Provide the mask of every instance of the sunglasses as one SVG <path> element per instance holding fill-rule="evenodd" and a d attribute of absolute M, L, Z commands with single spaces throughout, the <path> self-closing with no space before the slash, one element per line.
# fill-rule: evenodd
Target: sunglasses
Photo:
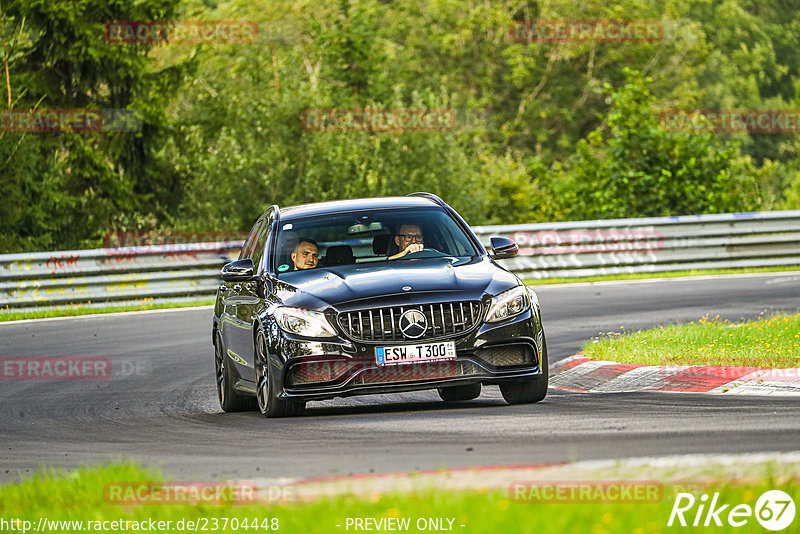
<path fill-rule="evenodd" d="M 399 237 L 404 239 L 411 240 L 422 241 L 423 239 L 423 234 L 397 234 L 398 236 Z"/>

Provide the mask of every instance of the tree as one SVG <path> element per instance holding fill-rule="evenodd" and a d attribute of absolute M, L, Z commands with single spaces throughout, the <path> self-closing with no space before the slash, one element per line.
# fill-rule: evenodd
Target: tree
<path fill-rule="evenodd" d="M 135 131 L 2 133 L 0 152 L 5 164 L 0 167 L 0 179 L 9 199 L 23 198 L 25 202 L 4 205 L 10 221 L 8 251 L 23 248 L 71 248 L 99 242 L 101 235 L 112 230 L 134 228 L 141 224 L 153 226 L 164 214 L 176 188 L 168 169 L 160 168 L 153 157 L 169 129 L 162 108 L 180 82 L 181 66 L 154 71 L 146 55 L 152 44 L 124 45 L 106 42 L 103 37 L 104 22 L 116 20 L 155 20 L 171 18 L 178 0 L 149 0 L 133 4 L 117 0 L 88 0 L 77 2 L 66 0 L 8 0 L 4 3 L 9 50 L 9 67 L 13 108 L 20 109 L 101 109 L 134 114 L 141 120 L 141 130 Z"/>
<path fill-rule="evenodd" d="M 578 144 L 576 153 L 569 166 L 569 180 L 558 189 L 572 203 L 567 216 L 573 219 L 584 219 L 658 216 L 736 211 L 757 204 L 752 165 L 738 156 L 737 146 L 733 143 L 723 143 L 710 133 L 675 133 L 662 130 L 654 105 L 656 101 L 648 88 L 652 81 L 631 69 L 626 69 L 627 83 L 616 89 L 606 85 L 611 101 L 606 127 L 598 128 Z"/>

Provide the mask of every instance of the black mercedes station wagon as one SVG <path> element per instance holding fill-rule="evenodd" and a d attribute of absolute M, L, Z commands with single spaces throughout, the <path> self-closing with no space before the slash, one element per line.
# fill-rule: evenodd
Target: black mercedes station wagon
<path fill-rule="evenodd" d="M 212 326 L 218 398 L 224 412 L 258 409 L 267 417 L 302 415 L 307 401 L 358 395 L 436 389 L 445 402 L 472 400 L 480 395 L 482 385 L 497 385 L 509 404 L 538 402 L 546 397 L 548 377 L 547 348 L 536 293 L 494 260 L 516 256 L 519 248 L 511 239 L 492 237 L 489 254 L 464 220 L 439 197 L 425 192 L 407 196 L 326 202 L 283 208 L 272 206 L 256 221 L 237 259 L 222 268 Z"/>

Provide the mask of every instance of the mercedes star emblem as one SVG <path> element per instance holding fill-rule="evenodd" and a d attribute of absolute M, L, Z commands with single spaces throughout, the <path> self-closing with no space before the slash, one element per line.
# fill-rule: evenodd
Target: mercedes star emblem
<path fill-rule="evenodd" d="M 416 339 L 422 337 L 426 331 L 427 327 L 427 321 L 425 316 L 421 311 L 414 309 L 403 312 L 400 318 L 400 330 L 405 337 L 411 339 Z"/>

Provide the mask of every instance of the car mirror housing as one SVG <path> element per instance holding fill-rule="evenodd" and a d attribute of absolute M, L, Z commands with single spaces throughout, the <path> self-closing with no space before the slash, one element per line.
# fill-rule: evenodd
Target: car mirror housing
<path fill-rule="evenodd" d="M 496 260 L 499 259 L 505 259 L 517 256 L 519 249 L 518 245 L 511 239 L 502 237 L 491 237 L 490 241 L 491 241 L 492 252 L 489 257 Z"/>
<path fill-rule="evenodd" d="M 254 275 L 254 265 L 252 259 L 246 259 L 238 260 L 225 264 L 221 271 L 221 277 L 223 281 L 244 281 L 251 280 Z"/>

